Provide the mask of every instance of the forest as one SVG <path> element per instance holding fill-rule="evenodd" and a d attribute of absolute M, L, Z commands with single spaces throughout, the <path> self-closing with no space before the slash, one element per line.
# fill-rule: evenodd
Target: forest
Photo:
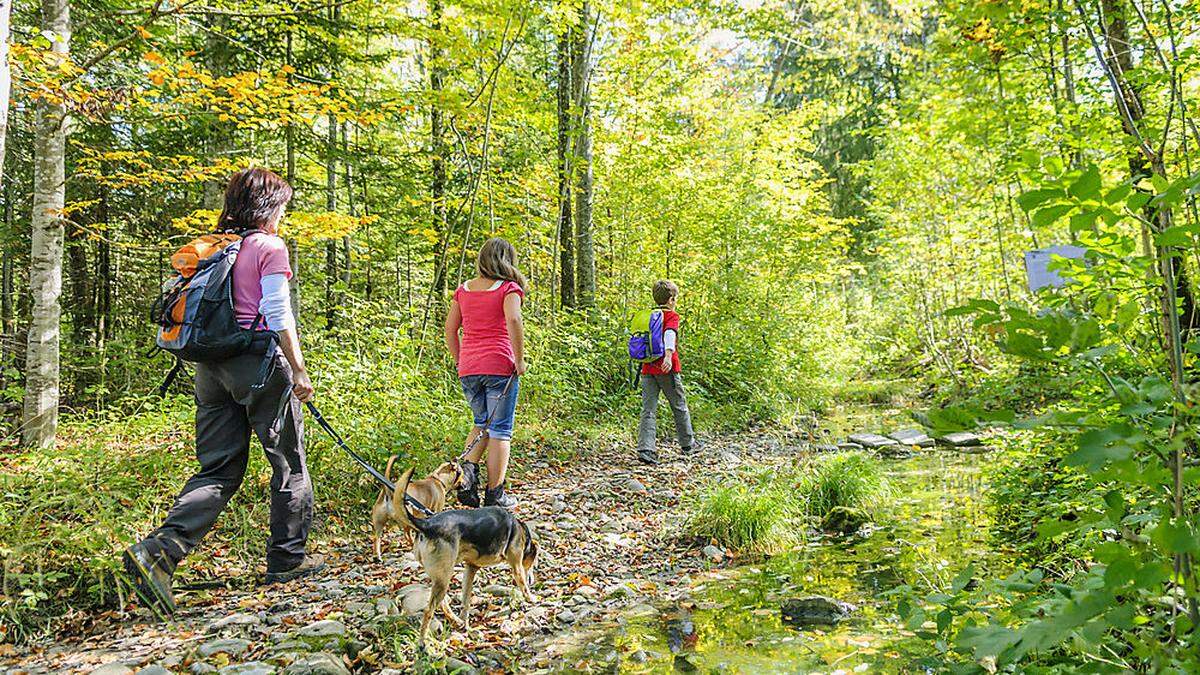
<path fill-rule="evenodd" d="M 1193 112 L 1200 94 L 1200 6 L 1178 0 L 548 0 L 0 0 L 0 667 L 22 672 L 1007 672 L 1194 672 L 1200 668 L 1200 493 L 1200 360 L 1200 131 Z M 418 648 L 409 599 L 425 578 L 396 532 L 382 560 L 370 553 L 370 510 L 380 488 L 309 418 L 304 438 L 316 499 L 312 540 L 331 560 L 326 576 L 276 589 L 258 586 L 272 470 L 254 443 L 247 478 L 213 530 L 176 576 L 183 613 L 164 626 L 139 607 L 121 573 L 121 551 L 159 521 L 196 464 L 192 367 L 159 394 L 173 360 L 156 349 L 152 313 L 179 247 L 215 228 L 231 174 L 265 166 L 295 188 L 280 228 L 291 261 L 290 300 L 321 412 L 370 463 L 428 471 L 458 455 L 472 419 L 442 333 L 454 289 L 476 274 L 475 256 L 488 238 L 508 239 L 526 278 L 524 356 L 509 483 L 543 548 L 531 605 L 512 592 L 506 572 L 484 570 L 470 630 L 438 626 L 430 650 Z M 699 439 L 695 455 L 648 467 L 636 463 L 639 394 L 626 347 L 631 314 L 654 306 L 650 288 L 661 278 L 677 283 L 683 379 Z M 797 626 L 795 608 L 815 598 L 835 615 Z M 675 455 L 669 409 L 657 424 L 663 456 Z M 930 443 L 887 440 L 904 428 Z"/>

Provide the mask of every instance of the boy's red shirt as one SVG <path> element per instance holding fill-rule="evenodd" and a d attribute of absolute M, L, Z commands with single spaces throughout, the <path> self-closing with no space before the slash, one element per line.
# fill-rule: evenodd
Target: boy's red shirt
<path fill-rule="evenodd" d="M 676 341 L 675 350 L 672 354 L 672 366 L 671 373 L 677 373 L 681 372 L 680 352 L 681 346 L 681 339 L 679 330 L 680 318 L 676 311 L 663 309 L 663 327 L 664 335 L 667 330 L 674 330 L 676 334 Z M 641 373 L 647 375 L 652 375 L 665 374 L 661 368 L 662 359 L 653 362 L 643 364 Z"/>

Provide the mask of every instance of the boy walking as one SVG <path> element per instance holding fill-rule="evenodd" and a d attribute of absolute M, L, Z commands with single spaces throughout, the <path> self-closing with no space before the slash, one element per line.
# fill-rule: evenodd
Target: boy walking
<path fill-rule="evenodd" d="M 640 383 L 643 403 L 639 426 L 638 441 L 638 457 L 645 464 L 657 464 L 659 460 L 656 450 L 656 429 L 658 400 L 660 391 L 665 395 L 671 407 L 678 441 L 684 456 L 691 454 L 694 436 L 681 377 L 679 350 L 679 315 L 674 311 L 679 293 L 678 287 L 670 281 L 660 280 L 654 284 L 652 293 L 656 305 L 663 310 L 663 343 L 665 347 L 665 355 L 661 360 L 642 364 Z"/>

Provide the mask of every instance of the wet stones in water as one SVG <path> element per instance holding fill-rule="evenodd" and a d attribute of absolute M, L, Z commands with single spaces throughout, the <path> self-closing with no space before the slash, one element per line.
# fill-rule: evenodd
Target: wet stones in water
<path fill-rule="evenodd" d="M 851 535 L 857 532 L 872 519 L 861 509 L 839 505 L 830 510 L 822 521 L 821 526 L 824 531 L 838 533 L 844 535 Z"/>
<path fill-rule="evenodd" d="M 665 630 L 669 647 L 672 653 L 677 654 L 685 650 L 694 650 L 698 640 L 698 634 L 690 613 L 682 611 L 664 615 L 665 621 Z"/>
<path fill-rule="evenodd" d="M 874 450 L 898 445 L 896 440 L 878 434 L 870 433 L 857 433 L 849 436 L 848 440 L 852 443 L 858 444 L 864 448 Z"/>
<path fill-rule="evenodd" d="M 968 432 L 955 432 L 939 437 L 937 440 L 939 444 L 955 448 L 973 447 L 982 445 L 982 441 L 978 435 Z"/>
<path fill-rule="evenodd" d="M 918 429 L 904 429 L 889 434 L 890 438 L 905 446 L 914 446 L 924 448 L 934 447 L 935 443 L 934 439 L 928 436 L 925 432 Z"/>
<path fill-rule="evenodd" d="M 857 609 L 854 605 L 822 596 L 810 596 L 785 600 L 781 606 L 781 613 L 783 622 L 799 627 L 835 625 L 846 619 Z"/>

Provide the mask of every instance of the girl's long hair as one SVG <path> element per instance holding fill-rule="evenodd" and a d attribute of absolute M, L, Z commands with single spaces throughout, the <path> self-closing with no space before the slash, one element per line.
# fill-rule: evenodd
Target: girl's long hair
<path fill-rule="evenodd" d="M 486 241 L 479 250 L 476 266 L 477 273 L 480 277 L 492 279 L 511 281 L 521 287 L 522 291 L 527 291 L 527 279 L 516 266 L 516 253 L 514 247 L 503 238 L 495 237 Z"/>

